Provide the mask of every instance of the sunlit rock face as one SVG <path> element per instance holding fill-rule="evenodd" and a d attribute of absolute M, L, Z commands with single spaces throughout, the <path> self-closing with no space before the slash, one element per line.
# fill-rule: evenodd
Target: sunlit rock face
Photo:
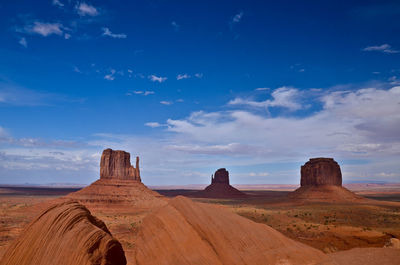
<path fill-rule="evenodd" d="M 139 157 L 136 157 L 136 168 L 131 165 L 130 158 L 130 153 L 123 151 L 117 150 L 115 151 L 111 149 L 105 149 L 102 154 L 100 165 L 100 179 L 107 179 L 130 180 L 134 180 L 141 181 L 140 175 L 139 164 Z"/>
<path fill-rule="evenodd" d="M 342 176 L 340 167 L 338 163 L 332 158 L 312 158 L 301 167 L 301 186 L 318 186 L 327 185 L 342 186 Z"/>

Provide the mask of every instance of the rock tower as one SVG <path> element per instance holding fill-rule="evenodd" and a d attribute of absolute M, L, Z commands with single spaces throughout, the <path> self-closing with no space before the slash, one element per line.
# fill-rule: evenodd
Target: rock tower
<path fill-rule="evenodd" d="M 312 158 L 301 167 L 301 186 L 314 186 L 329 185 L 342 186 L 342 176 L 340 167 L 338 163 L 332 158 Z"/>
<path fill-rule="evenodd" d="M 224 183 L 229 185 L 229 173 L 225 168 L 221 168 L 217 170 L 213 176 L 212 174 L 211 184 L 216 183 Z"/>
<path fill-rule="evenodd" d="M 139 164 L 139 157 L 136 157 L 136 168 L 131 165 L 130 158 L 130 153 L 123 151 L 117 150 L 115 151 L 111 149 L 105 149 L 102 154 L 100 164 L 100 179 L 109 179 L 130 180 L 134 180 L 141 181 L 140 175 Z"/>

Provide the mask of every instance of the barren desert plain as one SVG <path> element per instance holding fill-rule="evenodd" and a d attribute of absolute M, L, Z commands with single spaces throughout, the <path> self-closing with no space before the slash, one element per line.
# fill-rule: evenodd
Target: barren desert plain
<path fill-rule="evenodd" d="M 67 202 L 85 206 L 95 218 L 103 221 L 115 241 L 121 244 L 123 251 L 127 264 L 381 264 L 399 264 L 400 258 L 400 184 L 349 184 L 346 188 L 332 185 L 312 186 L 304 191 L 296 185 L 238 185 L 231 198 L 223 189 L 229 185 L 229 173 L 224 169 L 217 170 L 210 186 L 218 184 L 209 195 L 203 186 L 169 186 L 164 189 L 156 187 L 154 192 L 140 182 L 140 173 L 129 173 L 133 167 L 126 163 L 125 152 L 108 149 L 103 152 L 101 167 L 101 178 L 87 187 L 81 188 L 2 186 L 0 190 L 1 219 L 0 224 L 0 255 L 2 264 L 32 264 L 32 255 L 37 256 L 39 264 L 51 264 L 53 258 L 59 258 L 57 253 L 47 253 L 45 258 L 41 257 L 40 250 L 50 246 L 54 248 L 68 238 L 53 222 L 52 218 L 66 226 L 59 213 L 54 217 L 46 217 L 48 207 L 61 207 L 61 213 L 71 208 Z M 99 249 L 100 260 L 106 259 L 107 264 L 125 264 L 124 261 L 107 259 L 112 251 Z M 36 228 L 54 230 L 45 241 Z M 27 247 L 17 247 L 24 244 L 36 250 L 26 255 Z M 81 236 L 79 231 L 71 236 L 78 243 Z M 64 264 L 81 264 L 63 257 Z M 84 259 L 93 255 L 92 251 L 83 251 Z M 40 222 L 40 218 L 50 222 L 50 228 Z M 54 243 L 55 232 L 63 234 Z M 86 238 L 81 245 L 86 246 L 90 240 Z M 83 264 L 104 264 L 91 261 Z M 132 174 L 139 177 L 131 181 Z M 244 196 L 237 196 L 240 191 Z"/>

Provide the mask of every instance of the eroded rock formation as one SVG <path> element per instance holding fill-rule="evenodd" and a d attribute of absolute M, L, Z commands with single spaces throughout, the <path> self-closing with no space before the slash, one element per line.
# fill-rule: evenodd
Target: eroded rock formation
<path fill-rule="evenodd" d="M 364 201 L 365 199 L 342 187 L 342 176 L 339 164 L 332 158 L 312 158 L 301 167 L 301 182 L 300 180 L 301 187 L 288 194 L 289 198 L 299 201 L 309 201 L 338 202 L 351 202 Z"/>
<path fill-rule="evenodd" d="M 115 151 L 111 149 L 107 149 L 103 151 L 100 163 L 100 179 L 88 186 L 76 192 L 71 193 L 66 197 L 73 199 L 90 206 L 100 204 L 126 204 L 139 206 L 144 208 L 159 204 L 161 195 L 156 192 L 149 189 L 141 182 L 139 167 L 139 157 L 136 158 L 136 168 L 133 167 L 130 162 L 130 153 L 123 151 Z"/>
<path fill-rule="evenodd" d="M 196 203 L 181 195 L 170 200 L 168 204 L 145 217 L 137 238 L 135 246 L 136 265 L 159 264 L 178 264 L 182 265 L 203 264 L 228 265 L 293 264 L 316 264 L 324 259 L 325 255 L 320 251 L 290 239 L 267 225 L 256 223 L 229 211 L 221 207 L 209 204 Z"/>
<path fill-rule="evenodd" d="M 211 183 L 224 183 L 229 185 L 229 172 L 224 168 L 219 168 L 212 177 Z"/>
<path fill-rule="evenodd" d="M 116 239 L 114 239 L 104 223 L 95 217 L 82 205 L 73 201 L 66 201 L 52 206 L 43 212 L 27 226 L 25 230 L 21 235 L 8 249 L 0 262 L 3 265 L 81 265 L 126 265 L 126 260 L 125 255 L 121 245 Z"/>
<path fill-rule="evenodd" d="M 338 163 L 332 158 L 312 158 L 301 167 L 301 186 L 314 186 L 329 185 L 342 186 L 342 176 L 340 167 Z"/>
<path fill-rule="evenodd" d="M 102 152 L 100 167 L 100 179 L 111 179 L 130 180 L 134 180 L 141 181 L 140 175 L 139 164 L 139 157 L 136 157 L 136 168 L 131 165 L 130 158 L 130 153 L 124 151 L 118 150 L 115 151 L 111 149 L 107 149 Z"/>
<path fill-rule="evenodd" d="M 219 168 L 211 178 L 211 185 L 208 186 L 202 191 L 192 194 L 192 196 L 196 197 L 219 198 L 245 197 L 247 195 L 233 187 L 229 183 L 229 172 L 224 168 Z"/>

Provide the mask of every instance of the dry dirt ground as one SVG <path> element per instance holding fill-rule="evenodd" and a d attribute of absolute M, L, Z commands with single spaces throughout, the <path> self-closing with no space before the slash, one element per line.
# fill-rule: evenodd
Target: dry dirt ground
<path fill-rule="evenodd" d="M 319 249 L 327 253 L 359 247 L 383 247 L 391 237 L 400 238 L 400 185 L 383 188 L 382 186 L 364 186 L 350 187 L 358 194 L 377 199 L 376 201 L 360 204 L 332 204 L 322 203 L 304 204 L 284 200 L 288 192 L 280 189 L 270 190 L 246 190 L 245 192 L 251 196 L 245 199 L 228 199 L 224 200 L 193 198 L 197 201 L 223 205 L 233 212 L 257 222 L 267 224 L 291 238 Z M 12 240 L 16 238 L 27 223 L 46 207 L 46 203 L 77 189 L 35 189 L 4 187 L 0 189 L 0 258 Z M 128 259 L 133 255 L 132 251 L 136 240 L 135 235 L 144 218 L 150 210 L 138 209 L 123 207 L 95 207 L 89 208 L 93 214 L 105 222 L 110 231 L 122 244 Z M 160 193 L 168 197 L 179 195 L 189 195 L 194 191 L 186 190 L 161 190 Z"/>

